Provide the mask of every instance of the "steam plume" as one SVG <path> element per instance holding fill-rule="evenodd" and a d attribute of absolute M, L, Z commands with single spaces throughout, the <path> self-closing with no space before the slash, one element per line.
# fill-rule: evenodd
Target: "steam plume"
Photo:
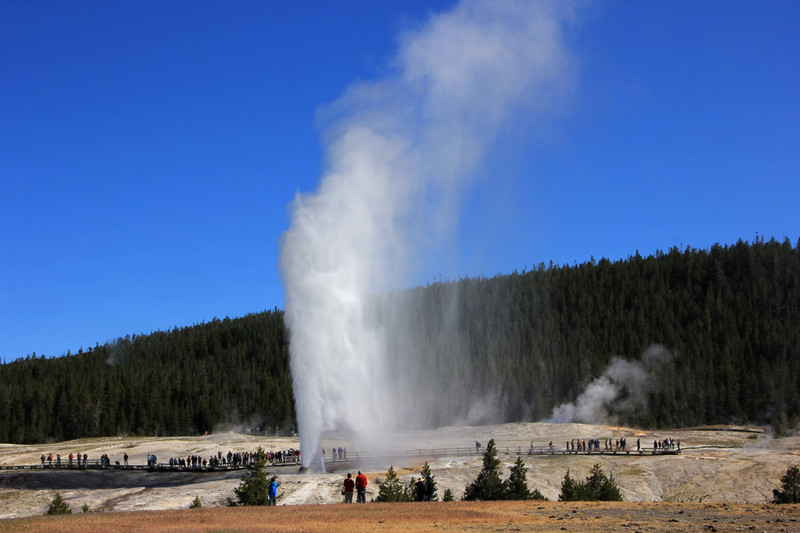
<path fill-rule="evenodd" d="M 643 353 L 640 361 L 629 361 L 615 357 L 602 375 L 590 383 L 574 403 L 563 404 L 555 408 L 549 421 L 566 423 L 571 422 L 594 423 L 617 423 L 619 417 L 647 407 L 647 397 L 657 372 L 672 359 L 672 353 L 662 346 L 654 345 L 647 348 Z"/>
<path fill-rule="evenodd" d="M 285 315 L 291 336 L 291 368 L 304 464 L 308 465 L 318 453 L 321 435 L 340 429 L 371 435 L 409 417 L 406 406 L 416 387 L 411 378 L 395 371 L 397 358 L 416 356 L 389 341 L 413 334 L 395 331 L 409 320 L 399 298 L 379 316 L 373 297 L 395 287 L 404 287 L 455 226 L 458 193 L 475 172 L 502 123 L 511 116 L 545 106 L 569 83 L 569 63 L 562 39 L 562 27 L 572 16 L 567 2 L 534 2 L 526 1 L 461 2 L 450 12 L 431 16 L 420 29 L 403 34 L 389 77 L 353 86 L 322 114 L 329 124 L 326 134 L 326 166 L 317 191 L 297 196 L 290 207 L 292 222 L 282 239 L 281 268 L 286 289 Z M 417 404 L 409 408 L 416 411 L 435 406 Z"/>

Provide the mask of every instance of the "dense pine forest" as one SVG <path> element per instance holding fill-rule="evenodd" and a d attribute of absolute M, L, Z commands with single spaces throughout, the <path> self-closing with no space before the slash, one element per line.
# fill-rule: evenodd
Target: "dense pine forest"
<path fill-rule="evenodd" d="M 293 401 L 288 364 L 288 338 L 280 311 L 274 310 L 233 320 L 226 319 L 170 331 L 122 338 L 115 342 L 70 355 L 48 359 L 33 356 L 0 366 L 0 441 L 17 443 L 124 434 L 155 435 L 195 434 L 213 430 L 217 424 L 230 421 L 254 426 L 289 428 L 293 418 Z"/>
<path fill-rule="evenodd" d="M 636 361 L 649 345 L 661 344 L 675 356 L 661 368 L 649 387 L 647 407 L 625 415 L 621 422 L 644 427 L 669 427 L 721 423 L 770 423 L 781 431 L 797 425 L 800 418 L 800 243 L 759 240 L 703 250 L 674 248 L 645 258 L 637 253 L 623 261 L 594 260 L 575 266 L 540 265 L 532 270 L 494 277 L 437 283 L 400 293 L 415 305 L 416 312 L 403 318 L 396 335 L 414 332 L 410 339 L 388 339 L 421 356 L 412 362 L 396 361 L 399 370 L 413 373 L 439 403 L 448 402 L 467 410 L 475 394 L 494 398 L 498 421 L 540 420 L 549 417 L 554 406 L 574 400 L 591 380 L 602 374 L 613 356 Z M 0 365 L 0 441 L 18 443 L 120 434 L 172 435 L 210 432 L 226 422 L 284 432 L 295 423 L 288 360 L 288 336 L 280 309 L 130 338 L 56 358 L 30 357 Z M 449 423 L 434 416 L 426 424 Z M 444 399 L 435 392 L 444 388 L 449 392 Z"/>

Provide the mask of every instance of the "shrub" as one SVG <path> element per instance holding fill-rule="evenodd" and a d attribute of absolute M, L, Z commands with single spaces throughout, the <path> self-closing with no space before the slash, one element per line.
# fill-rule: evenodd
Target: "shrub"
<path fill-rule="evenodd" d="M 537 489 L 533 489 L 535 490 L 531 493 L 531 498 L 529 499 L 541 501 L 545 501 L 549 500 Z"/>
<path fill-rule="evenodd" d="M 789 503 L 800 503 L 800 470 L 796 465 L 788 468 L 785 475 L 781 477 L 781 488 L 773 490 L 773 498 L 772 503 L 780 504 Z"/>
<path fill-rule="evenodd" d="M 201 508 L 203 507 L 202 503 L 198 496 L 196 496 L 189 506 L 190 509 Z"/>
<path fill-rule="evenodd" d="M 72 514 L 72 511 L 70 507 L 63 499 L 60 493 L 56 493 L 56 494 L 49 507 L 46 513 L 48 515 L 61 515 Z"/>

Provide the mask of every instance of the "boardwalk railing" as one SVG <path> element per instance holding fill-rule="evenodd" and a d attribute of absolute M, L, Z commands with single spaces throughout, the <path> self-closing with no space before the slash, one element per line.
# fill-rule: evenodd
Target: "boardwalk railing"
<path fill-rule="evenodd" d="M 579 455 L 604 456 L 653 455 L 676 455 L 681 453 L 680 449 L 674 448 L 667 449 L 647 447 L 642 447 L 638 450 L 619 449 L 615 450 L 601 450 L 583 451 L 559 449 L 545 445 L 535 445 L 531 447 L 522 446 L 512 447 L 497 447 L 498 455 L 517 456 Z M 349 452 L 345 455 L 325 456 L 325 463 L 347 462 L 371 459 L 413 457 L 471 456 L 476 455 L 483 455 L 486 447 L 457 447 L 455 448 L 442 448 L 407 450 Z"/>
<path fill-rule="evenodd" d="M 111 470 L 165 472 L 219 472 L 246 469 L 250 465 L 240 464 L 182 466 L 166 463 L 159 463 L 154 465 L 140 464 L 110 464 L 97 460 L 89 460 L 79 466 L 62 461 L 60 465 L 53 463 L 26 465 L 0 465 L 0 470 L 78 471 L 85 470 Z M 392 458 L 415 457 L 476 456 L 484 455 L 485 447 L 456 447 L 454 448 L 433 448 L 429 449 L 351 452 L 325 456 L 325 463 L 341 463 Z M 560 449 L 544 445 L 535 445 L 531 447 L 522 446 L 497 448 L 498 455 L 515 456 L 549 456 L 554 455 L 597 456 L 616 456 L 647 455 L 664 456 L 681 454 L 680 448 L 662 448 L 642 447 L 638 450 L 604 450 L 582 451 Z M 286 456 L 279 459 L 275 458 L 267 461 L 268 467 L 298 467 L 301 463 L 299 456 Z"/>

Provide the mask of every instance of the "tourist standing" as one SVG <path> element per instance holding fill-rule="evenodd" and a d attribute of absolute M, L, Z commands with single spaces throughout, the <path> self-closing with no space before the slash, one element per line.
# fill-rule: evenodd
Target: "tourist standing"
<path fill-rule="evenodd" d="M 345 500 L 345 503 L 353 503 L 353 494 L 355 487 L 355 482 L 352 478 L 352 474 L 348 472 L 347 477 L 344 481 L 344 488 L 343 492 Z"/>
<path fill-rule="evenodd" d="M 278 484 L 275 477 L 273 477 L 270 483 L 268 491 L 269 505 L 273 506 L 277 505 L 276 501 Z"/>
<path fill-rule="evenodd" d="M 359 470 L 358 474 L 356 478 L 355 484 L 357 492 L 357 503 L 366 503 L 366 488 L 368 484 L 367 477 Z"/>

